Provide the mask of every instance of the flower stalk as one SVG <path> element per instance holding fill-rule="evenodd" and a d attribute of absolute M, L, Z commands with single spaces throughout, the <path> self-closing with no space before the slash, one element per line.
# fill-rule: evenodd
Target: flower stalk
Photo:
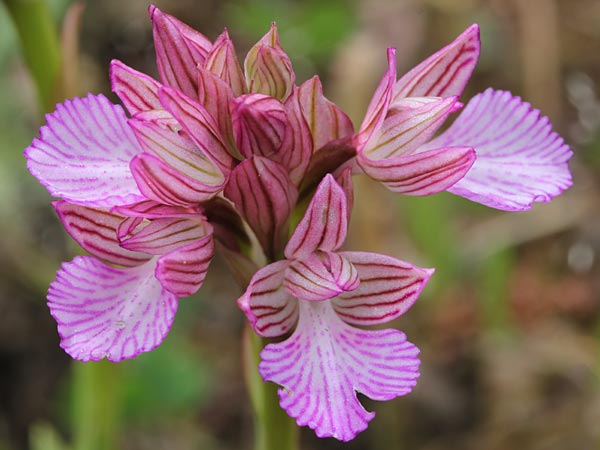
<path fill-rule="evenodd" d="M 72 373 L 73 378 L 72 405 L 73 450 L 102 450 L 119 448 L 117 441 L 119 424 L 120 398 L 120 366 L 106 361 L 91 363 L 74 363 Z"/>
<path fill-rule="evenodd" d="M 256 334 L 248 324 L 244 329 L 243 342 L 245 379 L 254 412 L 254 450 L 297 450 L 299 441 L 298 427 L 279 405 L 277 386 L 272 383 L 264 383 L 257 369 L 260 359 L 260 353 L 266 344 L 266 340 Z"/>

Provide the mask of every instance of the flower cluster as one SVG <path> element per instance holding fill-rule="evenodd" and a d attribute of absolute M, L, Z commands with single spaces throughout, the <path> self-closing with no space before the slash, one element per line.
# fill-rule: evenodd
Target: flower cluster
<path fill-rule="evenodd" d="M 367 327 L 385 324 L 409 310 L 433 272 L 386 255 L 342 250 L 352 210 L 352 174 L 363 173 L 395 192 L 421 196 L 447 191 L 505 211 L 529 209 L 534 201 L 548 201 L 571 185 L 567 163 L 572 153 L 541 113 L 507 92 L 487 90 L 464 105 L 458 100 L 477 62 L 480 46 L 476 24 L 398 80 L 394 49 L 388 49 L 388 66 L 357 131 L 344 111 L 324 97 L 318 76 L 297 85 L 290 59 L 281 47 L 276 25 L 247 53 L 242 67 L 226 30 L 213 42 L 175 18 L 150 7 L 159 77 L 158 81 L 115 60 L 110 64 L 111 85 L 130 115 L 100 94 L 59 103 L 26 152 L 29 170 L 58 200 L 52 203 L 69 234 L 90 254 L 63 264 L 49 290 L 47 303 L 57 323 L 63 349 L 75 359 L 119 361 L 153 349 L 163 340 L 173 321 L 179 298 L 194 294 L 202 284 L 216 247 L 242 258 L 251 242 L 258 243 L 268 264 L 254 273 L 238 303 L 259 336 L 281 339 L 263 348 L 259 370 L 264 380 L 280 384 L 280 404 L 291 417 L 315 430 L 316 434 L 348 441 L 365 428 L 374 414 L 366 411 L 356 397 L 357 391 L 375 400 L 386 400 L 409 393 L 418 378 L 418 349 L 398 330 Z M 290 234 L 290 217 L 308 203 L 303 216 Z M 442 134 L 437 132 L 450 115 L 464 110 Z"/>

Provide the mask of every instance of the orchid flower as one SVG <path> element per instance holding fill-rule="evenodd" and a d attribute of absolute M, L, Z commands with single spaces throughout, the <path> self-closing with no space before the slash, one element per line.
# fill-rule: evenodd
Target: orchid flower
<path fill-rule="evenodd" d="M 458 100 L 476 64 L 480 52 L 479 27 L 474 24 L 451 43 L 427 59 L 396 81 L 396 66 L 394 49 L 388 49 L 388 68 L 373 97 L 359 131 L 353 138 L 357 153 L 356 164 L 370 177 L 381 182 L 392 191 L 412 195 L 429 195 L 445 190 L 494 208 L 517 211 L 530 209 L 533 202 L 548 202 L 572 184 L 567 162 L 573 154 L 562 139 L 553 131 L 549 121 L 527 103 L 507 92 L 489 89 L 473 98 L 450 127 L 439 136 L 434 137 L 449 115 L 462 107 Z"/>
<path fill-rule="evenodd" d="M 406 312 L 416 300 L 432 273 L 432 269 L 422 269 L 391 257 L 373 253 L 338 251 L 346 236 L 349 210 L 346 195 L 331 175 L 327 175 L 319 185 L 305 214 L 285 247 L 285 258 L 260 269 L 253 277 L 246 291 L 238 302 L 258 334 L 265 337 L 278 337 L 294 331 L 285 341 L 267 345 L 262 352 L 259 370 L 265 381 L 274 381 L 283 387 L 279 391 L 281 405 L 301 426 L 308 425 L 320 437 L 332 437 L 347 442 L 365 428 L 374 415 L 363 408 L 356 396 L 356 391 L 376 400 L 386 400 L 409 393 L 415 385 L 418 374 L 418 350 L 400 331 L 389 329 L 368 330 L 356 328 L 387 323 Z"/>
<path fill-rule="evenodd" d="M 248 51 L 242 65 L 226 30 L 213 41 L 152 5 L 150 9 L 159 80 L 115 60 L 110 64 L 110 84 L 128 112 L 99 94 L 60 103 L 25 152 L 29 171 L 58 199 L 53 205 L 68 233 L 90 254 L 63 264 L 48 292 L 48 306 L 58 325 L 62 348 L 75 359 L 119 361 L 156 348 L 168 333 L 180 298 L 194 294 L 201 287 L 216 247 L 237 268 L 245 291 L 237 301 L 258 336 L 281 339 L 264 347 L 258 369 L 264 380 L 278 383 L 280 405 L 300 426 L 308 425 L 321 437 L 330 436 L 346 442 L 365 429 L 375 414 L 364 409 L 356 394 L 385 401 L 411 392 L 419 374 L 418 349 L 395 329 L 367 329 L 397 319 L 413 305 L 433 272 L 389 256 L 341 249 L 347 234 L 353 202 L 352 173 L 362 172 L 394 191 L 411 195 L 429 195 L 446 190 L 491 207 L 509 210 L 529 209 L 534 201 L 549 201 L 572 183 L 567 164 L 572 152 L 537 110 L 507 92 L 488 90 L 474 97 L 445 132 L 437 134 L 449 116 L 464 107 L 458 100 L 476 64 L 480 48 L 478 27 L 473 25 L 451 43 L 397 80 L 394 48 L 388 49 L 388 67 L 374 94 L 358 132 L 344 111 L 325 97 L 318 76 L 297 85 L 290 58 L 282 49 L 276 24 Z M 290 237 L 290 218 L 299 216 L 310 197 L 309 206 Z M 256 270 L 259 260 L 268 262 Z"/>

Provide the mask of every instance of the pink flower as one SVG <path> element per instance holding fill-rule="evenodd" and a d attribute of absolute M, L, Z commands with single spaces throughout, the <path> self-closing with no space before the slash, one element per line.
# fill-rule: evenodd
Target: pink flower
<path fill-rule="evenodd" d="M 366 411 L 356 397 L 356 391 L 376 400 L 386 400 L 409 393 L 415 385 L 418 374 L 418 349 L 407 341 L 404 334 L 395 330 L 367 330 L 353 326 L 368 326 L 386 323 L 401 315 L 411 307 L 433 272 L 387 256 L 372 253 L 338 251 L 346 236 L 349 210 L 347 196 L 331 175 L 327 175 L 320 184 L 306 212 L 285 248 L 285 259 L 266 266 L 254 275 L 245 293 L 238 301 L 257 333 L 266 337 L 276 337 L 292 332 L 291 336 L 282 342 L 267 345 L 262 352 L 259 370 L 265 381 L 274 381 L 283 387 L 279 391 L 281 406 L 301 425 L 308 425 L 320 437 L 333 437 L 347 442 L 366 427 L 375 414 Z"/>
<path fill-rule="evenodd" d="M 424 61 L 397 81 L 394 49 L 388 49 L 389 67 L 375 93 L 360 129 L 353 139 L 357 153 L 356 163 L 367 175 L 381 182 L 390 190 L 411 195 L 429 195 L 445 190 L 491 207 L 508 210 L 523 210 L 531 208 L 533 202 L 548 202 L 572 184 L 567 162 L 572 155 L 570 149 L 552 129 L 548 119 L 526 103 L 506 92 L 489 89 L 473 98 L 450 127 L 439 136 L 433 137 L 449 115 L 462 107 L 458 100 L 476 64 L 480 49 L 478 25 L 472 25 L 453 42 Z"/>
<path fill-rule="evenodd" d="M 242 65 L 226 30 L 213 41 L 151 5 L 150 9 L 159 81 L 114 60 L 110 69 L 111 86 L 130 114 L 101 95 L 72 99 L 58 105 L 25 153 L 28 169 L 59 200 L 53 204 L 68 233 L 90 254 L 63 264 L 48 292 L 48 306 L 57 323 L 62 347 L 74 358 L 84 361 L 106 358 L 113 361 L 134 357 L 159 345 L 169 331 L 180 298 L 194 294 L 203 283 L 217 241 L 229 259 L 246 268 L 249 245 L 256 241 L 269 264 L 256 272 L 238 303 L 259 335 L 266 337 L 290 336 L 263 348 L 259 370 L 264 380 L 280 384 L 280 405 L 301 425 L 307 425 L 319 435 L 347 441 L 366 428 L 374 414 L 366 411 L 356 397 L 357 391 L 378 401 L 410 393 L 418 376 L 418 349 L 398 330 L 356 328 L 387 323 L 410 309 L 433 272 L 386 255 L 339 250 L 345 239 L 352 206 L 351 172 L 363 172 L 393 191 L 413 195 L 429 195 L 445 190 L 498 209 L 524 210 L 537 201 L 548 201 L 570 186 L 569 149 L 540 113 L 507 92 L 488 90 L 472 99 L 447 131 L 435 136 L 449 115 L 463 108 L 458 100 L 476 64 L 480 48 L 478 26 L 472 25 L 452 43 L 397 80 L 394 48 L 388 50 L 388 66 L 357 133 L 347 115 L 325 97 L 318 76 L 297 85 L 291 61 L 281 47 L 276 25 L 249 50 Z M 290 238 L 290 218 L 312 194 L 312 201 Z M 253 242 L 245 232 L 248 228 L 256 236 Z"/>

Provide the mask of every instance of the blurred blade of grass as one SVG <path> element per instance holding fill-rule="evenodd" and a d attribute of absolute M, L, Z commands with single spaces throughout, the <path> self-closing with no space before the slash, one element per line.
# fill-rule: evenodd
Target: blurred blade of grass
<path fill-rule="evenodd" d="M 459 243 L 456 239 L 456 235 L 453 229 L 453 222 L 454 214 L 453 209 L 457 207 L 456 199 L 448 193 L 442 193 L 433 196 L 421 197 L 402 196 L 399 204 L 402 217 L 410 235 L 419 248 L 427 257 L 428 266 L 435 267 L 437 271 L 432 279 L 434 288 L 456 283 L 459 278 L 462 267 L 458 250 Z"/>
<path fill-rule="evenodd" d="M 62 92 L 59 88 L 59 77 L 61 65 L 61 55 L 59 41 L 55 21 L 48 3 L 44 0 L 3 0 L 13 20 L 21 42 L 21 49 L 26 63 L 38 89 L 39 100 L 44 112 L 51 110 L 57 102 L 63 98 Z"/>
<path fill-rule="evenodd" d="M 29 433 L 30 446 L 31 450 L 69 450 L 70 447 L 65 444 L 56 429 L 47 423 L 39 423 L 32 426 Z"/>
<path fill-rule="evenodd" d="M 509 247 L 492 255 L 484 260 L 480 268 L 477 273 L 478 277 L 479 296 L 482 304 L 486 330 L 505 334 L 509 334 L 512 328 L 509 312 L 508 293 L 508 288 L 516 257 L 515 248 Z"/>

